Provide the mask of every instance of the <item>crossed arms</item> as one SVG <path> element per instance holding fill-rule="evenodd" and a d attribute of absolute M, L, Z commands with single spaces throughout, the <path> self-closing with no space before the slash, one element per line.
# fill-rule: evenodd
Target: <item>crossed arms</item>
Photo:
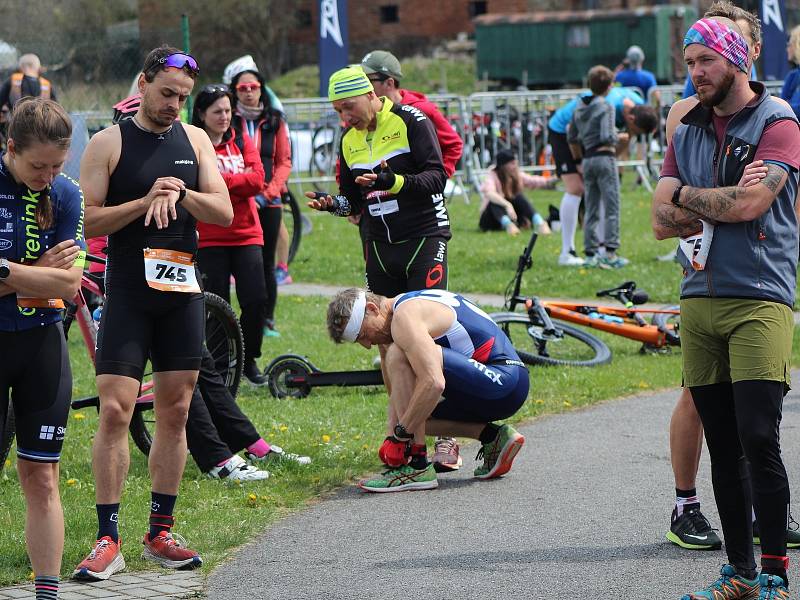
<path fill-rule="evenodd" d="M 652 212 L 652 226 L 657 239 L 688 236 L 701 230 L 700 219 L 714 224 L 752 221 L 766 212 L 786 182 L 788 175 L 783 167 L 767 162 L 765 176 L 759 182 L 748 185 L 746 174 L 736 186 L 716 188 L 700 188 L 685 186 L 681 189 L 679 199 L 680 208 L 671 203 L 674 190 L 682 183 L 679 179 L 672 177 L 664 177 L 659 181 L 655 191 Z"/>

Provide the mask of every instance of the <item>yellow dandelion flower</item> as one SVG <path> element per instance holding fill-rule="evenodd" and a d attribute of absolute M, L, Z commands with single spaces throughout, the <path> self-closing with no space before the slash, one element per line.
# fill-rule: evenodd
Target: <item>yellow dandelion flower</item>
<path fill-rule="evenodd" d="M 256 501 L 258 498 L 256 494 L 252 493 L 251 493 L 248 495 L 248 499 L 251 501 Z"/>
<path fill-rule="evenodd" d="M 544 400 L 542 399 L 536 399 L 534 403 L 537 405 L 542 405 L 544 404 Z"/>
<path fill-rule="evenodd" d="M 67 485 L 72 486 L 76 484 L 77 484 L 78 480 L 73 478 L 71 478 L 66 481 L 66 483 Z"/>
<path fill-rule="evenodd" d="M 329 435 L 325 434 L 323 434 L 321 438 L 324 444 L 325 443 L 329 443 L 331 439 Z"/>
<path fill-rule="evenodd" d="M 73 419 L 78 420 L 82 420 L 86 418 L 84 414 L 76 412 L 73 416 Z"/>
<path fill-rule="evenodd" d="M 571 402 L 566 400 L 562 403 L 564 407 L 568 407 L 572 406 Z"/>
<path fill-rule="evenodd" d="M 284 425 L 282 425 L 279 427 L 279 431 L 281 432 L 285 432 L 288 430 L 288 426 Z"/>

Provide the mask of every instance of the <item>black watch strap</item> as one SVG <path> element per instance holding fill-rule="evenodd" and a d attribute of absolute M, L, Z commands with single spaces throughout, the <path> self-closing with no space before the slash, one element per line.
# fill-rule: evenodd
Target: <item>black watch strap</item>
<path fill-rule="evenodd" d="M 412 439 L 413 435 L 407 431 L 403 425 L 398 423 L 394 428 L 394 437 L 401 441 L 407 441 Z"/>
<path fill-rule="evenodd" d="M 671 201 L 673 205 L 679 208 L 684 208 L 680 203 L 680 195 L 681 191 L 684 186 L 681 183 L 674 191 L 672 195 Z"/>
<path fill-rule="evenodd" d="M 176 199 L 176 204 L 177 204 L 184 200 L 187 194 L 187 189 L 184 187 L 182 187 L 179 192 L 179 195 L 177 201 Z"/>

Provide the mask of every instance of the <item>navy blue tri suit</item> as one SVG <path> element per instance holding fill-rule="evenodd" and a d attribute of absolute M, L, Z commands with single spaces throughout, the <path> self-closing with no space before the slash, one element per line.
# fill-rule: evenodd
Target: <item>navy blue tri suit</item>
<path fill-rule="evenodd" d="M 141 380 L 146 362 L 150 357 L 154 372 L 199 369 L 204 335 L 204 303 L 202 293 L 163 291 L 150 287 L 145 278 L 143 249 L 147 248 L 177 251 L 197 256 L 196 219 L 178 203 L 176 220 L 170 219 L 168 226 L 160 231 L 152 220 L 149 226 L 144 227 L 144 216 L 138 218 L 119 230 L 109 235 L 105 281 L 106 295 L 98 336 L 96 359 L 96 373 L 121 375 Z M 114 206 L 145 197 L 158 177 L 179 177 L 188 189 L 197 190 L 199 165 L 195 152 L 181 123 L 176 121 L 168 131 L 158 134 L 141 129 L 132 118 L 119 124 L 122 141 L 120 160 L 110 177 L 105 206 Z"/>
<path fill-rule="evenodd" d="M 448 291 L 434 289 L 409 292 L 396 297 L 392 308 L 396 313 L 408 300 L 426 300 L 449 306 L 454 314 L 454 321 L 448 330 L 433 341 L 442 348 L 445 383 L 444 398 L 433 411 L 431 418 L 448 420 L 474 422 L 488 422 L 508 418 L 519 410 L 527 398 L 529 387 L 528 371 L 505 334 L 487 314 L 474 304 L 462 296 Z"/>
<path fill-rule="evenodd" d="M 12 293 L 0 297 L 0 346 L 3 350 L 3 358 L 0 362 L 0 423 L 5 423 L 10 396 L 16 421 L 17 457 L 36 462 L 58 462 L 65 433 L 72 392 L 72 376 L 61 320 L 61 311 L 57 308 L 19 308 L 17 295 Z M 83 196 L 77 183 L 62 173 L 56 177 L 48 190 L 35 192 L 16 182 L 8 170 L 4 158 L 0 160 L 0 256 L 12 262 L 31 264 L 53 246 L 68 239 L 75 240 L 81 249 L 74 266 L 84 267 L 86 247 L 83 228 Z M 54 225 L 46 230 L 39 229 L 34 210 L 44 194 L 48 194 L 53 208 Z"/>

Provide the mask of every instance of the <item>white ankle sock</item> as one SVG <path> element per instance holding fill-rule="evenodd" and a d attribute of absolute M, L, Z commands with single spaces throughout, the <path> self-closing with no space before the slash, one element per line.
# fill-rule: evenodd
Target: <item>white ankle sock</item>
<path fill-rule="evenodd" d="M 689 497 L 676 496 L 676 517 L 679 517 L 683 514 L 685 506 L 691 504 L 699 504 L 699 499 L 697 495 Z"/>
<path fill-rule="evenodd" d="M 562 245 L 561 255 L 569 254 L 574 248 L 574 239 L 577 227 L 580 201 L 580 196 L 568 193 L 565 193 L 562 198 L 559 211 L 561 225 Z"/>

